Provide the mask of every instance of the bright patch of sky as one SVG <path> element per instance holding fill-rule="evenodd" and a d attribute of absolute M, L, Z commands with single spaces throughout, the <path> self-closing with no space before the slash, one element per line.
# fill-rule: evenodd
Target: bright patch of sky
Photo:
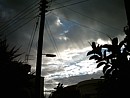
<path fill-rule="evenodd" d="M 66 40 L 64 41 L 68 40 L 68 37 L 64 36 L 60 36 L 59 39 L 62 40 Z"/>
<path fill-rule="evenodd" d="M 58 26 L 64 25 L 63 24 L 60 19 L 61 18 L 57 17 L 56 24 Z"/>
<path fill-rule="evenodd" d="M 111 41 L 110 40 L 106 41 L 103 40 L 99 38 L 97 41 L 98 44 L 102 45 L 107 44 L 111 44 Z"/>
<path fill-rule="evenodd" d="M 57 57 L 53 59 L 50 59 L 52 60 L 48 63 L 48 67 L 44 68 L 42 69 L 45 70 L 46 70 L 46 68 L 50 68 L 51 71 L 48 72 L 53 72 L 46 75 L 44 76 L 48 79 L 61 78 L 73 76 L 80 75 L 91 74 L 95 73 L 100 70 L 101 70 L 101 68 L 97 69 L 96 66 L 96 64 L 94 60 L 88 60 L 89 57 L 86 56 L 87 52 L 91 50 L 91 47 L 86 47 L 88 48 L 79 49 L 81 50 L 75 49 L 71 50 L 69 49 L 65 50 L 61 53 L 61 57 L 63 57 L 61 61 L 58 57 Z"/>
<path fill-rule="evenodd" d="M 70 28 L 67 26 L 66 25 L 63 20 L 63 23 L 62 21 L 58 16 L 56 21 L 56 23 L 55 21 L 56 26 L 60 26 L 63 30 L 62 31 L 59 35 L 61 35 L 57 38 L 60 40 L 68 41 L 66 40 L 70 39 L 64 35 L 70 31 L 68 29 Z"/>

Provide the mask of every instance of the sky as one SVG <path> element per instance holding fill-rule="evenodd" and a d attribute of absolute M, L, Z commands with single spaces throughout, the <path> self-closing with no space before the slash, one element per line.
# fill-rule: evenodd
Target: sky
<path fill-rule="evenodd" d="M 110 43 L 109 37 L 113 38 L 117 36 L 121 42 L 124 37 L 123 27 L 127 25 L 127 20 L 123 0 L 53 0 L 49 3 L 50 7 L 47 9 L 49 10 L 45 15 L 44 35 L 43 46 L 43 54 L 49 53 L 52 54 L 56 54 L 56 57 L 52 58 L 43 55 L 42 60 L 42 70 L 41 72 L 43 77 L 45 77 L 45 90 L 53 89 L 59 82 L 64 84 L 66 86 L 75 84 L 81 81 L 93 78 L 98 78 L 102 75 L 101 68 L 96 69 L 96 64 L 94 60 L 89 60 L 89 56 L 86 56 L 87 52 L 91 50 L 90 43 L 94 41 L 98 44 L 106 44 Z M 39 27 L 39 23 L 40 19 L 37 17 L 39 13 L 38 2 L 41 0 L 0 0 L 0 33 L 6 37 L 12 48 L 15 44 L 17 47 L 21 47 L 21 52 L 25 54 L 20 57 L 21 59 L 27 61 L 32 67 L 32 72 L 35 72 L 36 66 L 36 60 L 38 41 Z M 25 55 L 30 54 L 28 62 Z"/>

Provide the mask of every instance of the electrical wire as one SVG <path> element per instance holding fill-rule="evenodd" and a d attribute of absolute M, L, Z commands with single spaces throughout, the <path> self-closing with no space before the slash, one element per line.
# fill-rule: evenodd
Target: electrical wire
<path fill-rule="evenodd" d="M 63 8 L 70 6 L 76 5 L 87 1 L 89 0 L 84 0 L 82 1 L 81 1 L 69 4 L 55 8 L 49 10 L 47 11 L 51 11 Z"/>
<path fill-rule="evenodd" d="M 12 31 L 7 34 L 6 37 L 8 37 L 16 31 L 18 30 L 33 20 L 37 17 L 39 16 L 36 16 L 32 18 L 23 24 L 20 25 Z"/>
<path fill-rule="evenodd" d="M 0 32 L 1 32 L 8 28 L 8 26 L 9 26 L 16 23 L 16 22 L 20 22 L 18 21 L 20 17 L 22 19 L 23 18 L 24 19 L 25 18 L 32 13 L 38 9 L 38 7 L 36 8 L 31 11 L 30 12 L 30 8 L 29 11 L 27 9 L 25 13 L 21 13 L 24 15 L 23 17 L 20 13 L 19 16 L 20 14 L 21 16 L 14 18 L 9 22 L 5 25 L 7 26 L 2 26 L 0 29 L 1 29 Z M 16 15 L 17 17 L 18 14 Z"/>
<path fill-rule="evenodd" d="M 53 44 L 53 45 L 59 57 L 60 57 L 60 54 L 55 40 L 52 33 L 51 33 L 51 30 L 49 26 L 48 20 L 46 19 L 46 25 L 45 26 L 46 26 L 46 28 L 48 28 L 49 31 L 48 34 L 50 36 L 52 37 L 50 39 Z M 47 25 L 47 26 L 46 26 Z"/>
<path fill-rule="evenodd" d="M 15 30 L 16 32 L 19 28 L 20 30 L 20 27 L 24 27 L 22 26 L 27 25 L 25 24 L 31 21 L 36 17 L 38 16 L 39 15 L 32 17 L 27 20 L 20 20 L 19 22 L 15 22 L 15 24 L 14 24 L 8 28 L 3 31 L 2 33 L 4 33 L 6 37 L 7 36 L 10 37 L 8 36 L 12 34 L 10 33 L 15 33 Z"/>
<path fill-rule="evenodd" d="M 49 37 L 45 37 L 50 39 L 46 39 L 46 40 L 50 40 L 55 50 L 56 50 L 54 45 L 53 42 L 52 38 L 50 37 L 48 27 L 46 23 L 45 26 L 45 28 L 46 32 L 45 32 Z M 45 53 L 49 50 L 53 48 L 48 47 L 50 48 L 47 49 L 43 47 L 44 49 L 43 48 L 43 53 Z"/>
<path fill-rule="evenodd" d="M 25 57 L 27 64 L 28 62 L 31 50 L 34 40 L 36 32 L 38 27 L 39 21 L 39 17 L 36 18 L 38 18 L 35 24 L 32 32 L 31 37 L 29 41 L 28 48 L 27 46 L 27 50 L 26 59 Z"/>
<path fill-rule="evenodd" d="M 68 9 L 80 15 L 88 18 L 92 20 L 102 24 L 115 30 L 121 31 L 121 30 L 117 28 L 107 24 L 94 18 L 88 16 L 84 14 L 78 12 L 69 8 Z"/>
<path fill-rule="evenodd" d="M 36 1 L 38 0 L 35 1 L 29 5 L 24 5 L 27 6 L 15 15 L 16 16 L 10 17 L 12 18 L 5 22 L 9 22 L 15 19 L 16 17 L 21 16 L 22 12 L 23 14 L 25 10 L 26 11 L 28 8 L 29 10 L 31 6 L 31 9 L 33 5 L 34 7 L 34 4 L 38 3 L 36 4 L 40 3 Z"/>
<path fill-rule="evenodd" d="M 23 17 L 19 17 L 20 18 L 20 20 L 18 19 L 18 20 L 16 20 L 6 26 L 0 32 L 2 33 L 8 30 L 8 29 L 10 29 L 11 26 L 15 26 L 15 25 L 18 26 L 19 25 L 19 23 L 21 24 L 22 22 L 26 21 L 25 19 L 26 19 L 26 17 L 28 17 L 28 15 L 29 15 L 35 11 L 31 11 L 31 12 L 24 16 Z M 35 14 L 37 14 L 35 13 Z M 30 17 L 30 16 L 29 16 Z M 34 16 L 35 17 L 35 16 Z M 14 27 L 13 28 L 14 28 Z"/>
<path fill-rule="evenodd" d="M 82 27 L 87 28 L 93 31 L 103 34 L 108 37 L 110 35 L 107 35 L 107 34 L 103 32 L 90 27 L 83 24 L 81 24 L 77 22 L 71 20 L 62 16 L 62 17 L 59 16 L 53 12 L 52 14 L 56 16 L 66 20 L 71 22 Z"/>
<path fill-rule="evenodd" d="M 9 26 L 11 26 L 19 22 L 21 22 L 21 20 L 25 18 L 26 19 L 27 16 L 35 11 L 36 9 L 34 9 L 34 10 L 27 13 L 27 11 L 23 17 L 20 13 L 19 15 L 21 15 L 20 17 L 13 18 L 10 22 L 8 22 L 5 26 L 3 26 L 0 28 L 1 30 L 0 30 L 2 32 L 6 30 L 9 28 Z M 18 14 L 17 14 L 18 15 Z M 20 19 L 20 20 L 19 20 Z"/>
<path fill-rule="evenodd" d="M 47 30 L 48 30 L 48 33 L 46 34 L 48 34 L 51 41 L 52 42 L 54 47 L 58 54 L 59 54 L 59 49 L 58 51 L 57 45 L 52 33 L 51 32 L 51 28 L 50 30 L 49 24 L 46 18 L 45 22 L 46 20 L 46 25 L 45 26 Z M 48 28 L 49 29 L 47 29 L 47 28 Z"/>
<path fill-rule="evenodd" d="M 51 0 L 50 3 L 49 9 L 52 5 L 52 1 L 54 0 Z"/>
<path fill-rule="evenodd" d="M 27 7 L 29 2 L 31 1 L 29 0 L 22 0 L 21 3 L 21 5 L 24 5 L 24 7 Z M 4 23 L 9 21 L 13 19 L 11 18 L 15 17 L 11 15 L 11 17 L 7 17 L 9 18 L 3 21 L 4 20 L 2 20 Z M 2 7 L 5 9 L 6 8 L 8 9 L 7 10 L 11 8 L 8 8 L 9 7 L 5 4 L 1 2 L 0 3 L 2 3 Z M 6 12 L 6 10 L 1 9 L 1 12 Z M 18 11 L 17 8 L 16 10 Z M 13 10 L 15 10 L 14 8 Z M 36 1 L 37 1 L 38 0 L 36 0 Z M 19 3 L 20 5 L 20 2 Z M 16 14 L 17 14 L 17 13 L 16 12 Z M 3 18 L 4 18 L 4 17 L 3 16 Z"/>
<path fill-rule="evenodd" d="M 53 6 L 60 5 L 62 5 L 66 3 L 71 2 L 73 0 L 68 0 L 63 2 L 57 3 L 57 1 L 52 2 L 56 4 L 53 4 Z"/>
<path fill-rule="evenodd" d="M 87 15 L 81 13 L 68 7 L 65 8 L 79 15 L 90 19 L 97 22 L 102 24 L 115 30 L 121 31 L 121 30 L 117 28 L 107 24 L 101 21 L 94 18 L 90 17 Z M 56 2 L 54 3 L 61 4 L 57 2 Z"/>

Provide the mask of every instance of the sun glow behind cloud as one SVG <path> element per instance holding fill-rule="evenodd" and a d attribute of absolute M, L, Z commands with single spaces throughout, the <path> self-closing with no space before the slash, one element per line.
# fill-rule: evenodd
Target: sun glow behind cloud
<path fill-rule="evenodd" d="M 86 42 L 93 40 L 91 41 L 96 41 L 97 44 L 110 44 L 110 41 L 106 41 L 109 39 L 106 35 L 100 33 L 103 32 L 111 37 L 118 36 L 123 39 L 122 36 L 122 30 L 125 25 L 126 25 L 127 21 L 124 11 L 124 5 L 122 0 L 101 0 L 101 2 L 98 2 L 98 0 L 89 0 L 85 3 L 82 3 L 82 5 L 70 6 L 69 9 L 64 7 L 63 9 L 58 9 L 53 11 L 52 10 L 50 14 L 47 13 L 46 18 L 48 20 L 48 24 L 47 28 L 48 34 L 53 35 L 53 38 L 51 37 L 49 38 L 45 37 L 46 47 L 47 53 L 53 52 L 54 48 L 50 40 L 51 38 L 56 39 L 55 44 L 59 50 L 60 55 L 55 58 L 49 58 L 43 57 L 42 68 L 42 76 L 45 76 L 45 82 L 50 83 L 54 83 L 58 84 L 58 81 L 55 81 L 55 79 L 62 79 L 64 82 L 64 78 L 68 77 L 68 79 L 71 83 L 66 84 L 68 85 L 75 82 L 79 83 L 75 80 L 79 80 L 82 81 L 81 76 L 85 75 L 84 79 L 90 79 L 85 77 L 89 75 L 93 78 L 93 74 L 97 73 L 98 71 L 102 70 L 102 67 L 98 68 L 96 68 L 96 64 L 94 60 L 88 60 L 89 56 L 86 56 L 87 52 L 92 49 L 90 48 L 92 47 L 84 48 L 90 45 Z M 26 46 L 30 38 L 33 26 L 31 25 L 35 24 L 31 22 L 28 26 L 24 26 L 23 31 L 20 29 L 14 32 L 13 37 L 11 35 L 9 41 L 19 45 Z M 18 3 L 12 2 L 9 4 L 8 0 L 1 0 L 0 2 L 5 2 L 0 4 L 0 8 L 2 8 L 0 20 L 4 22 L 15 15 L 19 10 L 20 9 L 18 5 L 22 3 L 16 2 Z M 35 59 L 29 61 L 30 63 L 28 64 L 33 65 L 32 67 L 32 72 L 35 72 L 36 57 L 35 57 L 37 52 L 36 50 L 37 45 L 38 44 L 34 43 L 34 45 L 31 52 L 34 57 L 30 57 L 30 59 Z M 20 24 L 18 25 L 14 25 L 8 26 L 7 32 L 12 32 L 12 30 L 16 28 L 21 24 L 20 22 L 21 18 L 17 18 Z M 53 85 L 51 88 L 49 83 L 48 85 L 51 89 L 57 85 L 51 84 Z M 22 22 L 31 18 L 26 18 L 22 19 Z M 81 78 L 80 79 L 75 78 L 75 76 L 79 76 Z M 27 5 L 27 2 L 25 0 L 18 0 L 24 2 L 25 1 Z M 63 1 L 62 2 L 65 0 L 57 0 L 57 2 Z M 69 77 L 74 77 L 72 82 L 71 78 Z M 114 27 L 118 29 L 118 30 L 111 28 Z M 9 6 L 4 6 L 6 5 L 12 5 L 7 8 Z M 31 4 L 34 0 L 33 0 L 29 3 Z M 37 41 L 37 37 L 36 40 L 33 42 L 38 42 Z M 29 17 L 32 17 L 31 13 Z M 76 2 L 76 0 L 72 1 Z M 6 4 L 4 5 L 4 3 L 8 3 Z M 6 25 L 8 22 L 4 24 Z M 24 5 L 21 6 L 25 7 Z M 70 49 L 67 48 L 70 47 Z M 48 32 L 50 31 L 51 33 Z M 47 33 L 46 31 L 45 34 Z"/>
<path fill-rule="evenodd" d="M 67 41 L 69 39 L 65 36 L 60 36 L 59 39 L 61 40 L 63 40 Z"/>
<path fill-rule="evenodd" d="M 57 26 L 63 25 L 63 24 L 58 16 L 57 19 L 55 23 Z"/>

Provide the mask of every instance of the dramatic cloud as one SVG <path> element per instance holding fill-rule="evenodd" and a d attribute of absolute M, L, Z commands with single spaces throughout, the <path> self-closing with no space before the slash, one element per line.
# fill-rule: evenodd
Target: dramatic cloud
<path fill-rule="evenodd" d="M 54 58 L 48 58 L 43 55 L 42 70 L 42 74 L 45 78 L 45 85 L 46 89 L 51 89 L 55 87 L 58 82 L 61 82 L 66 85 L 74 84 L 86 79 L 96 78 L 100 77 L 101 73 L 101 69 L 97 69 L 94 61 L 88 60 L 89 57 L 86 56 L 87 52 L 91 50 L 89 42 L 95 41 L 99 44 L 110 43 L 109 37 L 119 37 L 119 40 L 122 40 L 124 36 L 123 28 L 127 23 L 125 10 L 123 0 L 83 0 L 52 0 L 50 8 L 49 7 L 50 12 L 46 13 L 45 24 L 44 28 L 43 53 L 53 53 L 58 56 Z M 28 63 L 32 65 L 32 71 L 35 71 L 36 66 L 36 61 L 37 45 L 39 29 L 39 23 L 37 26 L 36 23 L 38 21 L 38 17 L 31 21 L 31 19 L 38 15 L 39 11 L 37 3 L 41 0 L 0 0 L 0 34 L 6 35 L 9 42 L 13 45 L 21 46 L 21 52 L 25 52 L 25 55 L 29 50 L 29 46 L 31 47 L 29 59 Z M 24 54 L 22 59 L 26 59 Z M 80 2 L 77 5 L 76 2 Z M 27 22 L 30 20 L 29 24 Z M 31 42 L 33 42 L 32 44 L 31 46 Z"/>

